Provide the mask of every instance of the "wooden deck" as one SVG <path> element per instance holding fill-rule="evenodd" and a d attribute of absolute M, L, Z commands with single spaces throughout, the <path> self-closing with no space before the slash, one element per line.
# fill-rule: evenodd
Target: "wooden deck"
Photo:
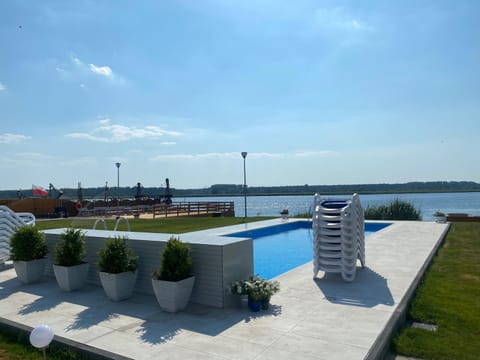
<path fill-rule="evenodd" d="M 153 219 L 157 216 L 169 217 L 174 216 L 202 216 L 206 215 L 219 216 L 235 216 L 234 207 L 234 202 L 179 202 L 177 203 L 173 203 L 169 205 L 165 204 L 157 204 L 152 206 Z"/>
<path fill-rule="evenodd" d="M 235 216 L 234 206 L 234 202 L 175 202 L 171 204 L 138 205 L 126 206 L 102 206 L 90 208 L 84 208 L 80 210 L 78 216 L 85 217 L 102 217 L 123 216 L 140 217 L 145 218 L 191 216 Z"/>
<path fill-rule="evenodd" d="M 480 216 L 469 216 L 468 214 L 464 213 L 451 213 L 447 214 L 447 222 L 480 222 Z"/>

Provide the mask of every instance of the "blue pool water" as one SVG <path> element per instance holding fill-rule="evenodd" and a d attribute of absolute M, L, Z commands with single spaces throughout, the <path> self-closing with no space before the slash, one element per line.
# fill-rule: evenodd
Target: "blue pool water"
<path fill-rule="evenodd" d="M 264 278 L 270 279 L 281 274 L 306 263 L 312 260 L 312 226 L 310 221 L 300 221 L 284 224 L 230 234 L 226 236 L 239 237 L 246 237 L 254 239 L 253 243 L 254 251 L 254 273 L 259 275 Z M 389 225 L 388 223 L 365 223 L 365 236 L 382 229 Z"/>

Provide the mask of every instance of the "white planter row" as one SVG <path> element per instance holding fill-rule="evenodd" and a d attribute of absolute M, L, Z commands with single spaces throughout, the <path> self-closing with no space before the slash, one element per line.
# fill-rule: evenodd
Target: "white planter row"
<path fill-rule="evenodd" d="M 172 282 L 160 280 L 152 279 L 152 286 L 158 302 L 162 310 L 169 312 L 177 312 L 185 309 L 188 304 L 194 284 L 195 276 L 176 282 Z M 99 272 L 100 279 L 105 292 L 108 298 L 114 301 L 121 301 L 127 299 L 132 296 L 137 276 L 137 271 L 133 272 L 126 272 L 118 274 Z M 87 262 L 79 265 L 67 267 L 57 265 L 53 265 L 54 273 L 60 288 L 65 291 L 71 291 L 79 289 L 85 284 L 89 265 Z M 39 281 L 44 273 L 46 263 L 46 259 L 41 259 L 30 261 L 15 261 L 14 266 L 17 276 L 21 282 L 27 284 Z"/>

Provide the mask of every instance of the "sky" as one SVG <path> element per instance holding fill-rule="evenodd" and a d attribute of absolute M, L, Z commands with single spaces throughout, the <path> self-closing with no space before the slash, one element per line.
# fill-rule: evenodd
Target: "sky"
<path fill-rule="evenodd" d="M 0 190 L 31 188 L 32 184 L 47 187 L 50 182 L 57 188 L 95 187 L 116 186 L 118 174 L 120 186 L 164 186 L 166 177 L 174 188 L 201 188 L 216 184 L 243 184 L 244 166 L 241 151 L 249 152 L 245 160 L 248 186 L 396 183 L 415 181 L 480 181 L 478 150 L 480 133 L 480 1 L 469 0 L 345 1 L 281 0 L 69 1 L 1 0 L 0 9 Z"/>

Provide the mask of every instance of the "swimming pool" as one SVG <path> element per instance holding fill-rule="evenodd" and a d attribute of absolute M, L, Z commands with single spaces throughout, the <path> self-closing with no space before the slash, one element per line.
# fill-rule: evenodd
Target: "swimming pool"
<path fill-rule="evenodd" d="M 254 273 L 259 275 L 264 278 L 270 279 L 281 274 L 306 263 L 312 260 L 312 223 L 309 221 L 298 221 L 289 223 L 239 232 L 226 235 L 232 237 L 253 238 L 254 264 Z M 390 223 L 365 223 L 365 237 L 388 226 Z"/>

